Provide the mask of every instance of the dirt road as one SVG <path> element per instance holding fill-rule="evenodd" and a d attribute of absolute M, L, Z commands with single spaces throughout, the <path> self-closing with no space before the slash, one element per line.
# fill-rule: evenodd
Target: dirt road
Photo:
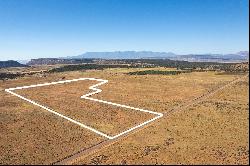
<path fill-rule="evenodd" d="M 105 147 L 107 147 L 117 142 L 122 140 L 131 135 L 138 132 L 143 129 L 153 124 L 151 123 L 148 124 L 131 132 L 114 139 L 111 140 L 107 139 L 93 146 L 82 150 L 63 159 L 51 164 L 58 165 L 67 165 L 72 164 L 84 158 L 89 155 L 94 153 L 100 150 Z M 180 106 L 175 107 L 172 109 L 163 113 L 166 115 L 185 109 L 190 106 L 198 103 L 211 96 L 227 87 L 228 87 L 250 76 L 249 75 L 248 73 L 246 76 L 236 79 L 226 84 L 222 85 L 220 85 L 216 88 L 196 98 L 191 100 Z M 161 119 L 157 119 L 155 123 L 158 123 L 156 122 L 161 120 Z M 165 115 L 162 119 L 168 117 L 166 116 Z"/>

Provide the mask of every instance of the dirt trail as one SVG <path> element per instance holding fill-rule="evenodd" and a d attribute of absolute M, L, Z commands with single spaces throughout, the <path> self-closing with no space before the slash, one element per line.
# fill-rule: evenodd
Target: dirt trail
<path fill-rule="evenodd" d="M 164 113 L 164 114 L 168 114 L 173 112 L 183 110 L 183 109 L 195 104 L 196 104 L 213 95 L 219 91 L 223 90 L 223 89 L 236 83 L 240 81 L 245 79 L 245 78 L 249 77 L 249 74 L 248 74 L 243 77 L 236 79 L 235 79 L 232 81 L 228 83 L 221 86 L 222 85 L 218 85 L 217 88 L 216 88 L 193 99 L 183 105 L 175 107 L 169 111 L 165 112 Z"/>
<path fill-rule="evenodd" d="M 91 147 L 83 149 L 61 160 L 51 164 L 56 165 L 67 165 L 72 164 L 100 150 L 105 147 L 107 147 L 119 141 L 120 141 L 133 134 L 140 131 L 140 130 L 144 129 L 149 126 L 154 124 L 157 123 L 158 122 L 153 123 L 150 123 L 144 126 L 126 134 L 119 137 L 111 140 L 107 139 Z M 245 78 L 249 77 L 249 74 L 248 74 L 243 77 L 236 79 L 226 84 L 222 85 L 218 85 L 217 88 L 214 89 L 198 97 L 187 102 L 183 105 L 175 107 L 169 111 L 162 113 L 165 115 L 170 114 L 177 111 L 180 111 L 190 106 L 198 103 L 211 96 L 227 87 L 232 85 L 240 81 L 245 79 Z M 159 121 L 162 119 L 159 119 L 155 121 Z"/>

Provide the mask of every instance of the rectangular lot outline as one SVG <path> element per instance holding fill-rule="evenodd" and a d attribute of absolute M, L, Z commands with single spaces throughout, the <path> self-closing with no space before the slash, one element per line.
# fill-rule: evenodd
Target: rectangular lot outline
<path fill-rule="evenodd" d="M 119 137 L 145 125 L 156 120 L 157 119 L 162 117 L 163 115 L 164 114 L 148 110 L 133 107 L 121 104 L 119 104 L 103 100 L 101 100 L 89 97 L 90 96 L 101 92 L 102 90 L 97 88 L 97 87 L 106 83 L 108 83 L 108 80 L 99 79 L 93 78 L 79 78 L 77 79 L 67 80 L 54 82 L 38 84 L 34 85 L 25 86 L 13 88 L 5 89 L 5 91 L 26 101 L 46 110 L 58 116 L 78 125 L 95 133 L 109 139 L 114 139 Z M 97 102 L 108 104 L 119 107 L 126 108 L 130 109 L 147 113 L 153 114 L 156 116 L 155 117 L 148 120 L 118 134 L 113 136 L 108 135 L 102 132 L 84 124 L 79 122 L 78 121 L 68 117 L 53 110 L 49 108 L 34 101 L 24 97 L 12 91 L 17 90 L 18 90 L 36 87 L 46 86 L 50 85 L 61 84 L 79 81 L 80 81 L 84 80 L 99 81 L 101 83 L 98 83 L 89 87 L 89 89 L 94 91 L 87 94 L 82 95 L 81 98 Z"/>

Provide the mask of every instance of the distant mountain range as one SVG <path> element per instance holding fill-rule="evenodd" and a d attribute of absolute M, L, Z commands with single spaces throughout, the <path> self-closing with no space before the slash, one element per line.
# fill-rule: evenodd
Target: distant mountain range
<path fill-rule="evenodd" d="M 112 52 L 87 52 L 83 54 L 76 56 L 67 57 L 65 58 L 72 59 L 80 59 L 84 58 L 105 59 L 140 59 L 144 58 L 146 59 L 152 57 L 172 57 L 176 56 L 176 54 L 169 52 L 161 52 L 143 51 L 116 51 Z"/>
<path fill-rule="evenodd" d="M 24 64 L 31 65 L 43 65 L 66 64 L 70 64 L 89 63 L 93 63 L 94 59 L 167 59 L 180 61 L 199 62 L 219 62 L 223 63 L 232 62 L 244 62 L 249 61 L 249 52 L 247 51 L 241 51 L 237 53 L 233 54 L 199 54 L 177 55 L 177 54 L 170 52 L 163 52 L 141 51 L 116 51 L 114 52 L 87 52 L 83 54 L 77 56 L 73 56 L 57 58 L 43 58 L 33 59 L 29 61 L 18 61 L 20 62 L 9 60 L 11 61 L 0 61 L 0 68 L 11 67 L 26 67 L 26 65 Z"/>
<path fill-rule="evenodd" d="M 0 68 L 15 67 L 27 67 L 27 65 L 21 64 L 18 62 L 16 61 L 10 60 L 8 61 L 0 61 Z"/>
<path fill-rule="evenodd" d="M 113 52 L 87 52 L 78 56 L 64 57 L 66 59 L 82 59 L 86 58 L 101 59 L 165 59 L 178 60 L 182 60 L 196 62 L 241 62 L 248 61 L 249 59 L 249 52 L 247 51 L 241 51 L 237 53 L 233 54 L 198 54 L 178 55 L 177 54 L 170 52 L 162 52 L 142 51 L 117 51 Z"/>

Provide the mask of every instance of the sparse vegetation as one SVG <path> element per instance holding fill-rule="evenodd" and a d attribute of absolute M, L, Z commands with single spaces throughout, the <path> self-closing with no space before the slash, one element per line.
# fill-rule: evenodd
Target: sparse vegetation
<path fill-rule="evenodd" d="M 14 78 L 25 76 L 23 74 L 19 74 L 7 73 L 0 73 L 0 80 L 11 79 L 16 79 Z"/>
<path fill-rule="evenodd" d="M 175 68 L 180 70 L 193 71 L 215 71 L 236 72 L 248 72 L 249 69 L 248 64 L 244 63 L 240 64 L 236 63 L 226 63 L 204 62 L 190 62 L 184 61 L 162 60 L 156 60 L 142 59 L 130 60 L 123 59 L 119 60 L 99 60 L 101 61 L 96 60 L 95 63 L 91 64 L 72 65 L 68 65 L 57 68 L 50 70 L 50 72 L 59 72 L 70 71 L 85 70 L 89 70 L 93 69 L 97 70 L 101 70 L 109 68 L 143 68 L 148 67 L 146 68 L 160 67 Z M 172 73 L 175 74 L 177 73 Z"/>
<path fill-rule="evenodd" d="M 192 71 L 168 71 L 152 70 L 144 70 L 146 71 L 142 71 L 130 72 L 127 74 L 132 75 L 177 75 L 183 73 L 189 73 Z"/>
<path fill-rule="evenodd" d="M 83 149 L 87 149 L 102 142 L 104 138 L 70 123 L 20 99 L 4 92 L 4 89 L 14 87 L 74 78 L 89 77 L 107 79 L 109 83 L 101 86 L 102 92 L 95 96 L 96 98 L 163 113 L 170 111 L 175 107 L 184 105 L 189 101 L 231 81 L 242 76 L 237 72 L 231 72 L 218 75 L 218 71 L 200 70 L 205 72 L 195 72 L 199 69 L 180 70 L 162 67 L 154 68 L 136 68 L 130 69 L 126 64 L 121 68 L 105 68 L 100 65 L 84 68 L 79 70 L 98 69 L 85 72 L 77 72 L 80 68 L 71 68 L 60 66 L 60 72 L 45 72 L 46 77 L 39 77 L 40 73 L 28 75 L 14 80 L 7 80 L 0 83 L 0 125 L 1 129 L 0 164 L 51 164 L 73 154 Z M 122 163 L 131 164 L 164 164 L 168 163 L 199 164 L 203 163 L 226 164 L 236 163 L 243 164 L 247 163 L 249 150 L 246 139 L 248 124 L 248 82 L 244 81 L 237 84 L 201 103 L 173 114 L 168 114 L 151 126 L 140 131 L 108 147 L 81 160 L 77 164 L 118 164 Z M 132 116 L 128 116 L 128 111 L 120 110 L 82 101 L 83 106 L 74 98 L 88 91 L 87 87 L 93 84 L 86 82 L 72 85 L 66 85 L 43 88 L 35 88 L 16 92 L 39 102 L 44 103 L 49 107 L 58 109 L 56 111 L 80 120 L 84 123 L 106 132 L 110 130 L 111 135 L 123 130 L 134 123 L 135 119 L 144 121 L 144 116 L 134 112 Z M 44 68 L 34 68 L 24 72 L 44 71 Z M 137 73 L 144 70 L 141 75 L 125 74 L 130 72 Z M 20 74 L 26 68 L 18 70 Z M 65 95 L 70 96 L 68 100 Z"/>
<path fill-rule="evenodd" d="M 244 165 L 249 163 L 249 143 L 248 138 L 249 130 L 249 90 L 248 79 L 245 80 L 237 83 L 232 86 L 236 88 L 229 87 L 211 96 L 202 102 L 189 107 L 180 111 L 170 114 L 157 123 L 141 131 L 107 147 L 105 147 L 99 151 L 86 157 L 80 161 L 73 163 L 76 164 L 90 164 L 93 159 L 97 156 L 105 155 L 107 160 L 100 161 L 100 164 L 119 164 L 122 157 L 125 158 L 127 164 L 135 164 L 140 165 L 145 163 L 150 164 L 176 164 L 193 165 L 200 164 L 204 165 L 209 164 L 221 164 L 226 165 L 231 164 Z M 166 95 L 169 91 L 165 91 Z M 158 88 L 162 88 L 160 85 Z"/>
<path fill-rule="evenodd" d="M 86 64 L 82 65 L 83 64 L 79 65 L 68 65 L 57 68 L 55 68 L 49 71 L 49 72 L 53 73 L 54 72 L 62 72 L 71 71 L 88 70 L 101 70 L 109 68 L 137 68 L 141 66 L 137 65 L 109 65 L 93 64 Z"/>

